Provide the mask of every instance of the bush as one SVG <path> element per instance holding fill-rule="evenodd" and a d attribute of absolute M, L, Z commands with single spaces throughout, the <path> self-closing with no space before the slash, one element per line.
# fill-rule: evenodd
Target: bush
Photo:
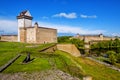
<path fill-rule="evenodd" d="M 79 49 L 84 49 L 84 41 L 83 41 L 79 39 L 71 38 L 71 36 L 61 36 L 59 37 L 58 38 L 58 43 L 70 43 L 75 44 L 75 46 Z"/>
<path fill-rule="evenodd" d="M 108 51 L 107 54 L 109 58 L 111 64 L 115 64 L 117 60 L 116 57 L 115 53 L 116 54 L 114 51 Z"/>
<path fill-rule="evenodd" d="M 72 39 L 69 41 L 73 44 L 75 44 L 75 46 L 79 49 L 83 49 L 84 45 L 84 42 L 82 40 L 78 39 Z"/>
<path fill-rule="evenodd" d="M 120 53 L 119 54 L 118 53 L 116 57 L 117 59 L 117 63 L 120 63 Z"/>
<path fill-rule="evenodd" d="M 120 53 L 120 41 L 117 37 L 115 40 L 103 41 L 101 41 L 97 43 L 95 43 L 90 46 L 93 51 L 91 52 L 94 52 L 98 50 L 99 51 L 103 53 L 105 53 L 110 50 L 117 52 L 115 53 Z"/>
<path fill-rule="evenodd" d="M 61 36 L 59 37 L 58 38 L 58 43 L 70 43 L 70 39 L 68 39 L 72 36 Z"/>

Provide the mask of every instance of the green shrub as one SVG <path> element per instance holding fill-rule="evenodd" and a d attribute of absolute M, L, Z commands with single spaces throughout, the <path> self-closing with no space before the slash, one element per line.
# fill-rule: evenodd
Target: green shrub
<path fill-rule="evenodd" d="M 114 51 L 108 51 L 107 54 L 111 63 L 111 64 L 115 64 L 117 60 L 116 57 L 115 53 L 116 54 Z"/>
<path fill-rule="evenodd" d="M 120 63 L 120 53 L 119 54 L 118 53 L 116 57 L 117 59 L 117 63 Z"/>
<path fill-rule="evenodd" d="M 61 36 L 59 37 L 58 38 L 58 43 L 70 43 L 70 39 L 68 39 L 72 36 Z"/>
<path fill-rule="evenodd" d="M 75 46 L 79 49 L 83 49 L 84 45 L 84 42 L 83 41 L 79 39 L 73 39 L 75 38 L 71 39 L 70 38 L 70 42 L 73 44 L 75 44 Z"/>

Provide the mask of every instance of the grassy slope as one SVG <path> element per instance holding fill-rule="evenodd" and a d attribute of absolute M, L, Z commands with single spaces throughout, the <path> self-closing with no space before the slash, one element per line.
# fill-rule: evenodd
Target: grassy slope
<path fill-rule="evenodd" d="M 110 62 L 109 58 L 106 58 L 101 56 L 99 57 L 93 57 L 96 59 L 103 62 L 105 61 Z M 120 67 L 120 63 L 115 63 L 114 66 L 118 67 L 119 69 Z"/>
<path fill-rule="evenodd" d="M 23 72 L 31 72 L 29 73 L 36 71 L 46 70 L 47 69 L 58 68 L 65 72 L 69 73 L 74 76 L 76 76 L 82 78 L 83 75 L 81 74 L 82 72 L 79 67 L 77 67 L 75 63 L 69 58 L 64 55 L 63 56 L 64 52 L 59 51 L 55 51 L 57 52 L 50 54 L 52 53 L 40 53 L 39 50 L 40 50 L 51 45 L 54 45 L 52 44 L 42 44 L 37 47 L 33 48 L 28 48 L 24 47 L 29 45 L 30 46 L 31 46 L 30 44 L 16 43 L 4 42 L 6 43 L 1 42 L 0 44 L 2 45 L 0 46 L 5 48 L 0 48 L 1 49 L 0 52 L 1 50 L 0 56 L 1 56 L 5 54 L 7 55 L 4 57 L 4 62 L 0 63 L 3 64 L 4 64 L 9 61 L 8 60 L 12 59 L 17 53 L 19 53 L 23 55 L 10 66 L 4 71 L 2 72 L 4 73 L 8 73 Z M 30 52 L 31 56 L 31 60 L 32 58 L 36 58 L 31 62 L 26 64 L 23 64 L 22 62 L 25 58 L 26 56 L 26 52 Z M 7 50 L 7 52 L 11 51 L 11 55 L 8 54 L 10 53 L 6 53 Z M 1 62 L 3 59 L 1 58 L 0 58 Z M 8 58 L 10 59 L 5 59 Z M 11 56 L 13 57 L 10 57 Z M 72 69 L 74 70 L 71 70 Z"/>
<path fill-rule="evenodd" d="M 77 61 L 82 67 L 83 69 L 86 73 L 87 74 L 92 76 L 93 78 L 93 80 L 120 80 L 120 72 L 113 70 L 103 65 L 88 59 L 84 58 L 80 57 L 82 58 L 78 58 Z"/>
<path fill-rule="evenodd" d="M 35 71 L 39 71 L 55 68 L 57 68 L 65 72 L 69 73 L 73 76 L 78 76 L 76 77 L 82 78 L 83 76 L 82 72 L 83 74 L 83 72 L 70 58 L 65 56 L 64 54 L 65 53 L 57 50 L 55 53 L 41 53 L 37 52 L 31 53 L 31 58 L 35 58 L 32 62 L 25 64 L 22 63 L 23 59 L 24 61 L 25 56 L 23 53 L 22 56 L 10 66 L 2 73 L 8 73 L 23 72 L 30 72 L 30 73 Z"/>
<path fill-rule="evenodd" d="M 69 73 L 74 76 L 76 76 L 80 78 L 84 76 L 89 75 L 93 77 L 93 80 L 120 80 L 120 72 L 118 72 L 109 68 L 108 68 L 105 66 L 90 60 L 82 57 L 76 58 L 67 53 L 57 50 L 54 54 L 52 53 L 53 54 L 47 53 L 39 53 L 38 51 L 43 48 L 47 46 L 49 46 L 52 44 L 48 44 L 46 45 L 42 45 L 38 47 L 34 48 L 26 48 L 24 47 L 23 51 L 22 56 L 9 67 L 2 73 L 6 73 L 23 72 L 31 72 L 44 70 L 53 68 L 54 67 L 58 68 L 63 71 Z M 36 58 L 33 61 L 27 64 L 23 64 L 22 62 L 26 56 L 26 53 L 23 52 L 27 51 L 31 52 L 31 58 Z M 0 54 L 0 58 L 2 54 L 6 54 L 3 52 L 6 51 L 12 50 L 9 48 L 10 46 L 7 47 L 8 44 L 13 44 L 11 43 L 7 43 L 6 47 L 5 49 L 5 46 L 3 50 L 0 46 L 0 51 L 5 50 L 2 52 Z M 8 59 L 10 56 L 11 55 L 7 54 Z M 2 60 L 2 58 L 1 58 L 0 59 L 1 62 Z M 17 45 L 18 43 L 20 47 L 20 45 L 18 42 Z M 14 44 L 16 44 L 15 42 Z M 27 45 L 26 43 L 25 45 Z M 6 59 L 5 57 L 4 59 Z"/>
<path fill-rule="evenodd" d="M 21 57 L 10 66 L 3 72 L 5 73 L 9 73 L 22 72 L 29 72 L 38 71 L 46 69 L 49 69 L 50 67 L 50 66 L 47 60 L 43 58 L 35 58 L 32 62 L 25 64 L 22 63 L 22 62 L 25 58 L 27 56 L 22 55 Z"/>
<path fill-rule="evenodd" d="M 34 46 L 34 44 L 28 44 L 13 42 L 0 42 L 0 66 L 4 65 L 6 63 L 14 57 L 19 53 L 22 53 L 20 52 L 24 53 L 28 51 L 31 52 L 36 50 L 37 51 L 41 50 L 42 49 L 51 45 L 54 45 L 52 44 L 46 44 L 38 45 L 38 47 L 31 48 L 27 47 L 24 46 Z"/>
<path fill-rule="evenodd" d="M 81 74 L 85 76 L 85 75 L 89 75 L 93 77 L 93 80 L 120 80 L 120 72 L 114 70 L 103 65 L 98 63 L 86 58 L 82 57 L 77 58 L 70 55 L 66 53 L 63 53 L 65 54 L 61 54 L 67 57 L 73 61 L 74 61 L 75 64 L 81 68 L 82 72 Z"/>
<path fill-rule="evenodd" d="M 4 42 L 0 42 L 0 66 L 2 66 L 3 65 L 15 56 L 16 56 L 16 55 L 19 51 L 19 47 L 17 47 L 21 44 L 19 43 L 14 43 Z"/>

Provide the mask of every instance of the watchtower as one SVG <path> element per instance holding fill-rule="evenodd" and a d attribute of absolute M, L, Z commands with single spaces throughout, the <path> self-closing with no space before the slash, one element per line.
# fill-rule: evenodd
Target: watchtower
<path fill-rule="evenodd" d="M 17 17 L 18 21 L 18 42 L 26 42 L 26 28 L 28 27 L 32 27 L 32 21 L 33 17 L 31 16 L 30 12 L 26 10 L 26 11 L 21 12 Z"/>

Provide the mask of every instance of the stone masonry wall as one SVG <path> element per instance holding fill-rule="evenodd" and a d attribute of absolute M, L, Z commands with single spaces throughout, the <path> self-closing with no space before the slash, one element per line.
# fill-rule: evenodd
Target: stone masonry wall
<path fill-rule="evenodd" d="M 20 42 L 26 42 L 26 29 L 22 28 L 20 28 Z"/>
<path fill-rule="evenodd" d="M 80 52 L 76 47 L 74 44 L 57 44 L 57 49 L 67 52 L 76 57 L 77 57 L 81 56 Z"/>
<path fill-rule="evenodd" d="M 1 37 L 1 41 L 6 41 L 13 42 L 17 42 L 18 38 L 18 36 L 16 35 L 2 35 Z"/>
<path fill-rule="evenodd" d="M 39 43 L 57 43 L 57 30 L 56 29 L 44 28 L 39 27 L 38 29 L 37 27 L 36 36 L 36 42 Z"/>
<path fill-rule="evenodd" d="M 26 27 L 28 28 L 23 29 L 25 28 L 20 28 L 20 42 L 34 43 L 57 43 L 57 30 L 55 29 L 50 28 L 36 27 Z"/>
<path fill-rule="evenodd" d="M 26 42 L 29 43 L 36 43 L 36 33 L 35 28 L 27 28 L 26 33 L 27 31 L 26 38 Z"/>

